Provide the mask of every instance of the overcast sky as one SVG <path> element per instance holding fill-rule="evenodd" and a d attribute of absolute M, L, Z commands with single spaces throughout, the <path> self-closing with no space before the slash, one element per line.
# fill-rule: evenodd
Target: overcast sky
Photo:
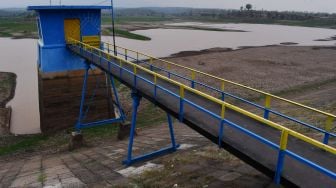
<path fill-rule="evenodd" d="M 114 0 L 117 7 L 146 7 L 150 6 L 154 7 L 184 7 L 207 8 L 236 9 L 239 9 L 240 6 L 247 3 L 251 3 L 255 9 L 280 10 L 293 10 L 300 11 L 319 12 L 323 12 L 336 13 L 336 0 Z M 0 8 L 15 7 L 25 7 L 29 5 L 48 5 L 50 0 L 0 0 Z M 105 1 L 106 3 L 100 3 L 104 0 L 61 0 L 62 4 L 69 5 L 78 5 L 82 4 L 89 5 L 93 5 L 97 4 L 108 5 L 109 0 Z M 52 0 L 52 4 L 59 4 L 60 0 Z"/>

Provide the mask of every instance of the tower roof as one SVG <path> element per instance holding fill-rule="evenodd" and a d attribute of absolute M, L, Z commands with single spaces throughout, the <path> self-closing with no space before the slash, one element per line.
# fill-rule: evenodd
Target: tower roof
<path fill-rule="evenodd" d="M 29 6 L 28 5 L 27 10 L 37 10 L 35 11 L 44 10 L 75 10 L 73 9 L 80 10 L 86 10 L 91 9 L 96 10 L 107 9 L 111 9 L 111 6 L 86 6 L 88 5 L 78 6 L 63 5 L 61 6 Z"/>

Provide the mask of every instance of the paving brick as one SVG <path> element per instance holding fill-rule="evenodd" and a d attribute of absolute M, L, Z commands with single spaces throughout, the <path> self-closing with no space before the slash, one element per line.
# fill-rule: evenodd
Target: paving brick
<path fill-rule="evenodd" d="M 115 172 L 107 166 L 104 165 L 100 163 L 100 156 L 95 154 L 91 151 L 88 153 L 92 153 L 92 155 L 87 155 L 86 151 L 85 153 L 76 154 L 76 158 L 82 158 L 82 159 L 86 158 L 90 159 L 90 163 L 88 163 L 84 164 L 87 169 L 88 169 L 95 174 L 100 177 L 106 182 L 109 183 L 110 181 L 111 180 L 119 176 L 119 174 Z M 95 159 L 94 156 L 99 157 Z"/>
<path fill-rule="evenodd" d="M 62 179 L 61 183 L 61 187 L 64 188 L 78 188 L 87 187 L 87 185 L 86 185 L 80 181 L 76 178 L 75 177 L 71 177 L 71 178 Z"/>
<path fill-rule="evenodd" d="M 86 184 L 93 184 L 93 183 L 101 181 L 102 179 L 94 174 L 80 163 L 80 162 L 71 155 L 65 155 L 67 156 L 62 156 L 62 159 L 64 163 L 78 179 L 82 182 Z"/>
<path fill-rule="evenodd" d="M 2 187 L 6 188 L 10 186 L 15 179 L 18 174 L 19 174 L 21 169 L 25 162 L 24 160 L 19 160 L 12 164 L 14 164 L 8 170 L 2 179 L 0 185 L 0 187 Z"/>
<path fill-rule="evenodd" d="M 66 187 L 113 187 L 120 184 L 127 185 L 129 180 L 121 175 L 117 171 L 127 168 L 121 164 L 126 157 L 128 144 L 128 140 L 120 141 L 109 142 L 101 146 L 80 149 L 71 153 L 68 152 L 44 157 L 38 155 L 28 159 L 19 161 L 1 162 L 0 165 L 4 164 L 0 171 L 0 188 L 4 187 Z M 133 156 L 150 152 L 170 145 L 170 138 L 168 126 L 164 125 L 163 126 L 150 128 L 141 130 L 134 141 Z M 176 122 L 175 128 L 177 143 L 191 147 L 181 147 L 185 149 L 177 152 L 189 152 L 187 150 L 194 150 L 202 149 L 203 146 L 214 145 L 197 133 L 193 132 L 186 126 Z M 237 173 L 235 172 L 228 175 L 221 173 L 216 177 L 219 183 L 225 182 L 226 180 L 239 179 L 238 174 L 250 174 L 252 170 L 241 167 L 237 169 Z M 153 161 L 159 165 L 163 159 L 170 159 L 171 154 Z M 212 168 L 213 171 L 224 172 L 226 171 L 218 167 L 219 168 Z M 44 175 L 43 182 L 39 182 L 41 175 Z M 140 166 L 144 163 L 138 163 L 134 167 Z"/>
<path fill-rule="evenodd" d="M 16 187 L 28 187 L 28 185 L 32 184 L 37 185 L 41 185 L 42 187 L 42 182 L 39 182 L 39 179 L 40 173 L 34 173 L 36 174 L 32 174 L 25 176 L 18 177 L 12 182 L 13 183 L 9 186 L 13 188 Z"/>

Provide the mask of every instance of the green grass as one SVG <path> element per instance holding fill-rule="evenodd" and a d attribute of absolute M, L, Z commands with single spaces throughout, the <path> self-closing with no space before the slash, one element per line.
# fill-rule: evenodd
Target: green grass
<path fill-rule="evenodd" d="M 13 136 L 0 138 L 0 156 L 16 153 L 16 152 L 33 151 L 36 149 L 42 150 L 46 150 L 51 148 L 56 149 L 62 148 L 67 148 L 68 143 L 70 139 L 70 132 L 74 131 L 73 127 L 67 130 L 56 133 L 52 135 L 43 135 L 21 136 Z M 147 104 L 143 110 L 138 113 L 137 128 L 157 125 L 166 121 L 166 113 L 156 107 L 152 104 Z M 95 144 L 96 141 L 114 138 L 118 131 L 118 124 L 110 124 L 107 125 L 85 129 L 84 128 L 82 132 L 87 143 Z"/>
<path fill-rule="evenodd" d="M 154 105 L 155 104 L 150 103 L 146 108 L 139 112 L 138 115 L 137 123 L 137 127 L 145 127 L 147 126 L 159 124 L 167 121 L 166 113 L 162 110 Z"/>
<path fill-rule="evenodd" d="M 141 35 L 129 32 L 129 31 L 117 29 L 115 31 L 117 36 L 118 36 L 130 39 L 138 40 L 147 41 L 151 40 L 152 39 L 146 36 Z"/>
<path fill-rule="evenodd" d="M 271 19 L 251 18 L 231 18 L 217 19 L 201 17 L 194 17 L 190 18 L 186 18 L 183 20 L 188 21 L 197 21 L 204 22 L 225 23 L 241 23 L 262 24 L 275 24 L 293 26 L 313 27 L 324 28 L 336 28 L 336 24 L 335 20 L 312 19 L 308 20 L 275 20 Z"/>
<path fill-rule="evenodd" d="M 42 183 L 46 181 L 47 177 L 47 175 L 43 173 L 41 173 L 38 177 L 38 182 Z"/>
<path fill-rule="evenodd" d="M 16 75 L 14 73 L 10 73 L 0 72 L 0 89 L 6 89 L 6 90 L 10 88 L 8 87 L 13 87 L 14 84 L 15 86 L 16 79 Z"/>
<path fill-rule="evenodd" d="M 0 37 L 15 37 L 14 33 L 15 34 L 16 33 L 22 35 L 19 37 L 36 37 L 35 34 L 37 30 L 35 22 L 35 20 L 28 20 L 22 17 L 11 17 L 1 18 L 0 16 Z"/>
<path fill-rule="evenodd" d="M 115 21 L 116 24 L 128 24 L 130 22 L 157 22 L 170 21 L 174 19 L 172 18 L 164 17 L 146 16 L 142 16 L 138 17 L 118 17 Z M 105 15 L 103 16 L 102 17 L 102 24 L 109 25 L 112 23 L 111 17 Z"/>
<path fill-rule="evenodd" d="M 89 141 L 93 139 L 100 139 L 109 138 L 115 135 L 117 135 L 116 134 L 118 130 L 118 124 L 109 124 L 107 125 L 106 125 L 95 127 L 85 129 L 84 128 L 82 132 L 84 136 L 85 140 Z"/>
<path fill-rule="evenodd" d="M 37 145 L 43 141 L 45 141 L 49 138 L 47 136 L 39 135 L 34 135 L 36 136 L 31 136 L 24 138 L 18 139 L 21 141 L 16 142 L 16 143 L 5 146 L 0 147 L 0 156 L 12 153 L 19 151 L 32 149 L 33 147 Z"/>
<path fill-rule="evenodd" d="M 11 37 L 13 36 L 9 33 L 8 32 L 4 32 L 0 31 L 0 37 Z"/>
<path fill-rule="evenodd" d="M 220 164 L 225 161 L 236 162 L 238 158 L 236 158 L 228 152 L 224 150 L 220 150 L 214 147 L 206 147 L 199 150 L 194 149 L 193 151 L 177 153 L 172 156 L 168 158 L 164 158 L 159 162 L 165 166 L 162 169 L 148 170 L 137 176 L 130 177 L 131 184 L 135 187 L 174 187 L 174 184 L 178 184 L 178 187 L 206 187 L 201 185 L 207 185 L 211 183 L 215 178 L 211 175 L 207 174 L 207 170 L 204 171 L 200 170 L 194 170 L 190 167 L 194 166 L 197 167 L 205 167 L 209 165 Z"/>
<path fill-rule="evenodd" d="M 126 30 L 116 29 L 115 32 L 117 36 L 130 39 L 137 40 L 148 41 L 152 39 L 146 36 L 141 35 L 133 33 L 130 32 Z M 112 29 L 108 28 L 110 29 L 104 29 L 103 31 L 103 35 L 112 35 Z"/>
<path fill-rule="evenodd" d="M 174 28 L 181 29 L 199 30 L 204 31 L 211 31 L 226 32 L 245 32 L 247 31 L 241 30 L 228 29 L 212 28 L 203 27 L 191 26 L 174 26 Z"/>

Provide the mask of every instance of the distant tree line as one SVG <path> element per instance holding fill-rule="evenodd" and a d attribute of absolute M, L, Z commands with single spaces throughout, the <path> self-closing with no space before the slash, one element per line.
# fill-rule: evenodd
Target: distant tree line
<path fill-rule="evenodd" d="M 130 17 L 145 16 L 158 17 L 181 18 L 199 18 L 219 20 L 223 19 L 227 19 L 244 18 L 248 19 L 250 18 L 254 19 L 258 18 L 262 19 L 279 20 L 296 20 L 303 21 L 301 20 L 322 19 L 336 19 L 336 14 L 322 13 L 301 12 L 291 11 L 275 11 L 257 10 L 253 10 L 252 4 L 248 4 L 244 7 L 242 6 L 239 10 L 227 9 L 204 9 L 182 8 L 137 8 L 117 9 L 116 14 L 119 17 Z M 106 11 L 105 14 L 109 14 Z"/>

